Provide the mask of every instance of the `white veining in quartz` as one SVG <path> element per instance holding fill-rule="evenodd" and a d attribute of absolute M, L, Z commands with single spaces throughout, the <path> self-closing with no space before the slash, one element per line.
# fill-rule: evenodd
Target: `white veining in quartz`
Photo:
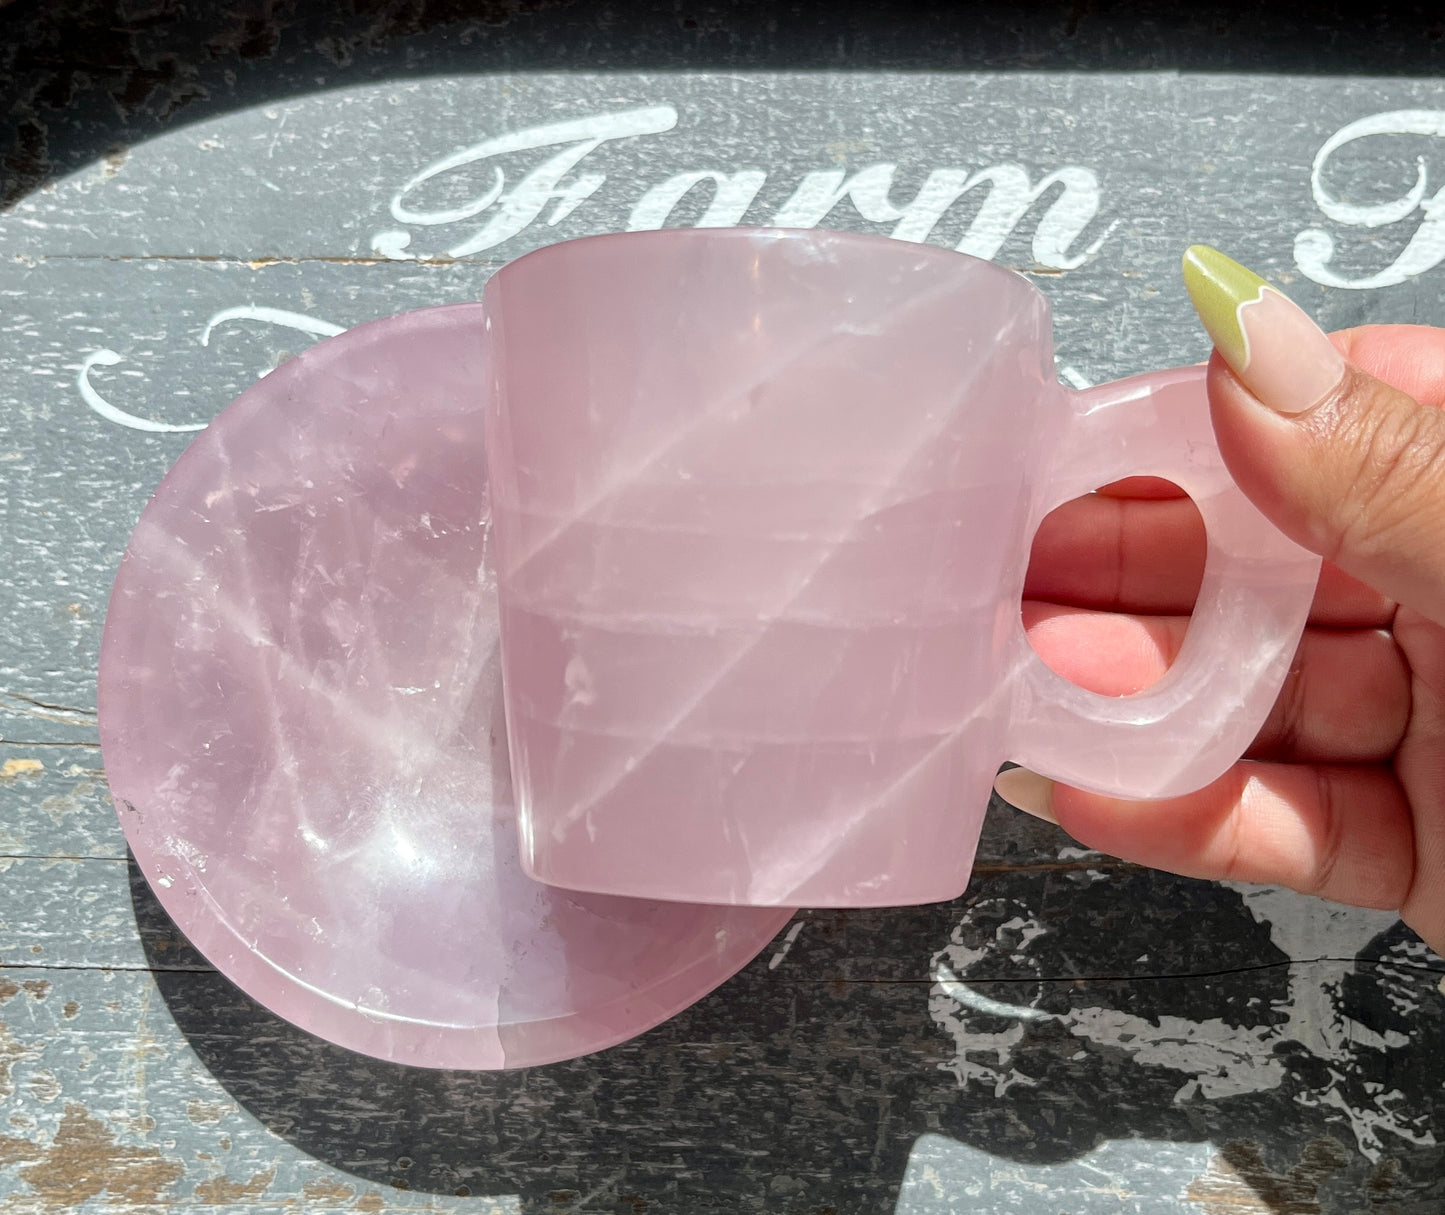
<path fill-rule="evenodd" d="M 787 911 L 696 906 L 571 893 L 539 885 L 521 870 L 503 723 L 495 585 L 485 560 L 490 528 L 482 428 L 481 305 L 463 305 L 394 317 L 322 343 L 259 382 L 221 415 L 179 460 L 139 522 L 116 582 L 101 655 L 100 717 L 107 772 L 134 855 L 165 907 L 198 948 L 250 995 L 306 1029 L 381 1058 L 429 1066 L 489 1068 L 535 1064 L 596 1050 L 641 1032 L 704 994 L 758 952 L 789 917 Z"/>
<path fill-rule="evenodd" d="M 508 715 L 527 869 L 540 880 L 574 889 L 732 904 L 883 905 L 951 899 L 963 891 L 997 765 L 1016 758 L 1054 777 L 1128 796 L 1162 796 L 1202 786 L 1239 757 L 1274 700 L 1307 613 L 1319 561 L 1276 532 L 1233 486 L 1213 442 L 1199 369 L 1180 369 L 1076 393 L 1056 383 L 1047 300 L 1021 276 L 951 251 L 844 233 L 685 229 L 599 237 L 539 250 L 501 269 L 486 287 L 489 450 Z M 1197 499 L 1212 541 L 1199 609 L 1176 668 L 1152 690 L 1115 702 L 1082 692 L 1045 669 L 1025 642 L 1018 612 L 1032 529 L 1060 501 L 1132 473 L 1171 476 Z"/>

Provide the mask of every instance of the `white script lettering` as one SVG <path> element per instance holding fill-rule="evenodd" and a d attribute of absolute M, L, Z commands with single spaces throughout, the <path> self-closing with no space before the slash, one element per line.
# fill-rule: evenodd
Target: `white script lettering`
<path fill-rule="evenodd" d="M 1427 171 L 1423 157 L 1417 157 L 1414 184 L 1401 196 L 1383 203 L 1351 204 L 1334 196 L 1324 182 L 1325 170 L 1332 156 L 1349 143 L 1382 135 L 1445 137 L 1445 111 L 1401 110 L 1367 116 L 1340 129 L 1321 146 L 1314 160 L 1310 178 L 1313 200 L 1327 218 L 1347 226 L 1375 230 L 1404 220 L 1418 210 L 1422 217 L 1404 249 L 1389 265 L 1373 273 L 1351 279 L 1331 266 L 1336 252 L 1335 238 L 1321 228 L 1306 228 L 1295 237 L 1294 256 L 1300 271 L 1316 282 L 1328 286 L 1353 289 L 1370 289 L 1396 285 L 1431 269 L 1445 260 L 1445 187 L 1427 196 Z"/>
<path fill-rule="evenodd" d="M 115 366 L 125 361 L 124 356 L 109 348 L 103 348 L 86 355 L 78 369 L 77 388 L 84 402 L 97 414 L 108 421 L 130 429 L 153 434 L 197 432 L 204 429 L 210 423 L 174 423 L 158 421 L 131 413 L 110 402 L 91 384 L 90 375 L 93 368 Z M 240 305 L 221 310 L 210 317 L 199 338 L 202 347 L 209 346 L 212 334 L 217 327 L 229 321 L 248 320 L 284 327 L 318 337 L 329 337 L 345 332 L 344 327 L 322 319 L 291 311 L 266 306 Z M 269 373 L 269 368 L 261 371 L 262 378 Z"/>
<path fill-rule="evenodd" d="M 1112 227 L 1081 253 L 1072 256 L 1067 252 L 1100 209 L 1100 196 L 1096 174 L 1087 169 L 1070 165 L 1047 174 L 1034 186 L 1023 166 L 1005 162 L 973 173 L 960 169 L 938 169 L 930 173 L 911 202 L 901 207 L 890 199 L 897 165 L 877 163 L 846 178 L 843 169 L 810 172 L 772 220 L 779 227 L 816 227 L 846 197 L 862 218 L 874 222 L 897 222 L 891 234 L 896 240 L 924 242 L 951 206 L 977 186 L 987 186 L 988 193 L 956 249 L 986 259 L 992 259 L 1032 206 L 1053 186 L 1060 183 L 1064 190 L 1041 218 L 1033 240 L 1034 261 L 1050 269 L 1074 269 L 1096 252 Z"/>
<path fill-rule="evenodd" d="M 556 198 L 556 205 L 546 222 L 554 226 L 591 195 L 605 181 L 605 174 L 588 173 L 563 186 L 562 179 L 586 156 L 608 140 L 665 132 L 677 123 L 677 111 L 670 106 L 655 106 L 543 125 L 488 139 L 431 164 L 409 179 L 391 200 L 391 215 L 398 223 L 427 226 L 444 225 L 475 217 L 496 203 L 501 207 L 482 228 L 447 251 L 448 257 L 459 258 L 489 249 L 513 237 L 537 219 L 547 202 Z M 493 164 L 491 186 L 462 205 L 430 211 L 412 210 L 404 199 L 422 184 L 463 167 L 513 152 L 559 145 L 565 146 L 530 172 L 508 192 L 503 170 Z M 384 256 L 397 258 L 411 241 L 406 232 L 382 232 L 373 237 L 373 249 Z"/>
<path fill-rule="evenodd" d="M 994 258 L 1031 210 L 1043 205 L 1032 240 L 1032 259 L 1041 269 L 1076 269 L 1097 252 L 1113 225 L 1082 249 L 1074 249 L 1102 207 L 1097 173 L 1083 166 L 1067 165 L 1043 173 L 1035 183 L 1022 165 L 1005 161 L 973 170 L 949 167 L 932 170 L 911 200 L 900 204 L 892 196 L 899 165 L 884 162 L 855 170 L 823 169 L 808 172 L 767 222 L 777 227 L 812 228 L 822 223 L 846 200 L 864 221 L 892 224 L 891 237 L 917 243 L 928 239 L 953 206 L 973 192 L 983 190 L 982 201 L 956 248 L 985 259 Z M 484 225 L 446 250 L 444 258 L 461 258 L 498 246 L 539 220 L 549 202 L 556 202 L 543 222 L 554 226 L 594 195 L 607 178 L 602 172 L 572 172 L 605 142 L 665 132 L 676 126 L 677 112 L 672 106 L 654 106 L 543 125 L 496 136 L 430 164 L 407 181 L 391 200 L 391 218 L 413 227 L 446 226 L 487 215 Z M 661 229 L 692 191 L 711 188 L 711 197 L 694 226 L 729 227 L 743 223 L 768 178 L 767 170 L 710 168 L 680 172 L 646 189 L 631 208 L 624 227 L 630 231 Z M 512 153 L 559 147 L 508 190 L 505 169 L 491 162 L 488 184 L 460 203 L 425 211 L 407 200 L 426 183 Z M 407 230 L 387 230 L 373 235 L 372 250 L 393 260 L 428 257 L 410 250 L 412 235 Z"/>
<path fill-rule="evenodd" d="M 705 181 L 712 181 L 715 187 L 712 200 L 696 224 L 699 228 L 736 226 L 740 223 L 766 179 L 766 172 L 761 170 L 743 170 L 732 174 L 706 170 L 678 174 L 649 189 L 632 209 L 627 224 L 627 231 L 655 230 L 663 227 L 672 211 L 693 188 Z"/>

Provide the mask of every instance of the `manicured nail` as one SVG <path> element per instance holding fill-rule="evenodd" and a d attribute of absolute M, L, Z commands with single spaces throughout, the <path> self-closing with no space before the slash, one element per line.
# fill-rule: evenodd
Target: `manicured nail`
<path fill-rule="evenodd" d="M 1213 248 L 1198 245 L 1188 248 L 1183 259 L 1183 275 L 1191 300 L 1217 350 L 1242 382 L 1264 405 L 1284 415 L 1297 415 L 1312 409 L 1338 387 L 1347 367 L 1344 359 L 1308 315 L 1279 291 L 1257 275 Z"/>
<path fill-rule="evenodd" d="M 995 791 L 1002 799 L 1021 811 L 1052 823 L 1058 823 L 1052 809 L 1053 782 L 1025 768 L 1017 767 L 1000 773 L 995 780 Z"/>

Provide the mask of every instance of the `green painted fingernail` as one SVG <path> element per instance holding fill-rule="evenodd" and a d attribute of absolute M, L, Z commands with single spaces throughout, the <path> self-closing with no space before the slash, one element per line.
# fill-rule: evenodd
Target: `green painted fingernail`
<path fill-rule="evenodd" d="M 1216 249 L 1201 244 L 1187 248 L 1183 258 L 1183 277 L 1193 305 L 1216 348 L 1235 372 L 1242 375 L 1248 370 L 1249 344 L 1240 319 L 1241 306 L 1257 301 L 1268 286 L 1265 280 Z"/>
<path fill-rule="evenodd" d="M 1262 404 L 1279 415 L 1298 416 L 1308 412 L 1341 386 L 1346 368 L 1344 359 L 1312 319 L 1284 294 L 1257 275 L 1213 248 L 1195 245 L 1185 252 L 1182 271 L 1191 299 L 1217 350 L 1243 385 Z"/>

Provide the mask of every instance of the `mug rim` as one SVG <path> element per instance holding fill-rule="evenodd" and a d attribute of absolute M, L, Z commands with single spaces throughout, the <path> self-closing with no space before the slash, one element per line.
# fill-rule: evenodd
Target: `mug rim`
<path fill-rule="evenodd" d="M 579 246 L 685 243 L 702 240 L 712 242 L 756 240 L 760 238 L 851 246 L 888 247 L 901 254 L 908 253 L 955 265 L 960 260 L 971 264 L 977 272 L 986 272 L 1011 290 L 1023 292 L 1043 306 L 1051 331 L 1052 325 L 1052 303 L 1043 290 L 1018 271 L 989 260 L 945 246 L 899 240 L 887 235 L 839 229 L 753 225 L 722 228 L 682 227 L 588 234 L 540 246 L 505 262 L 491 275 L 492 280 L 539 257 L 565 256 L 567 251 Z"/>

